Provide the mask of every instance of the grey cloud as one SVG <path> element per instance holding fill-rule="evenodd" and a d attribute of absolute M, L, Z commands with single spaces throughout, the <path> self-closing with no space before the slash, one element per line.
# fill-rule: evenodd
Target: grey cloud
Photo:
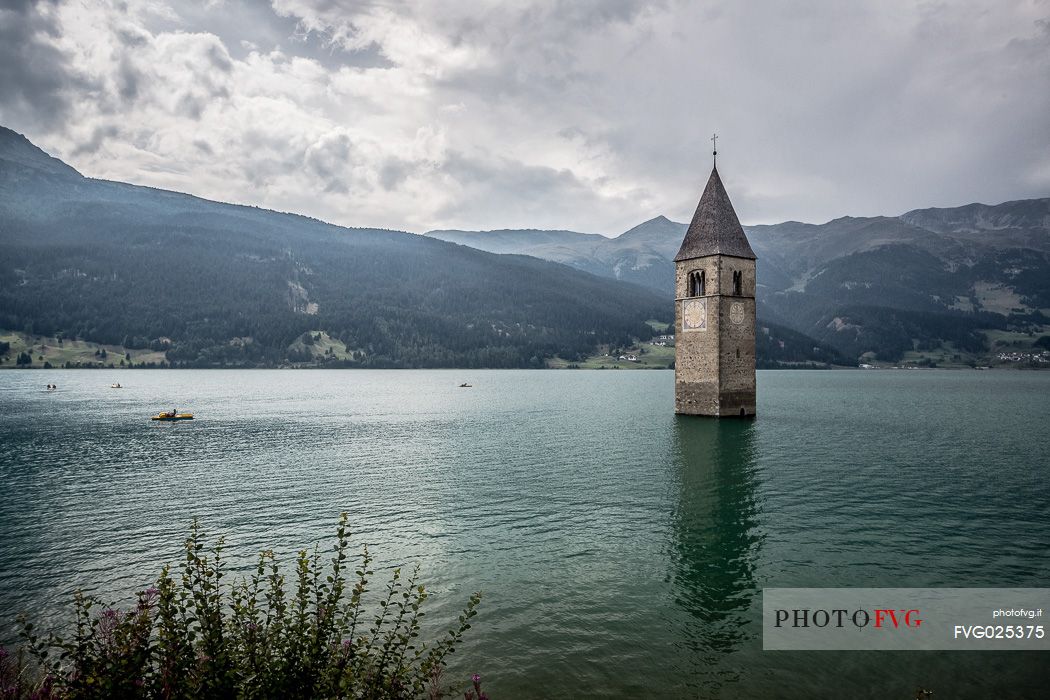
<path fill-rule="evenodd" d="M 379 181 L 382 187 L 387 190 L 394 190 L 409 177 L 412 172 L 417 166 L 413 164 L 398 158 L 390 158 L 384 162 L 379 171 Z"/>
<path fill-rule="evenodd" d="M 194 194 L 276 206 L 351 224 L 405 228 L 543 226 L 615 233 L 661 213 L 680 220 L 691 214 L 710 167 L 710 133 L 721 133 L 719 167 L 744 223 L 890 213 L 921 207 L 1044 196 L 1050 191 L 1050 25 L 1045 6 L 1023 0 L 961 0 L 917 5 L 907 0 L 864 3 L 812 0 L 801 3 L 610 0 L 524 0 L 514 3 L 291 0 L 226 0 L 220 3 L 168 3 L 176 17 L 153 11 L 162 4 L 132 0 L 122 12 L 99 2 L 79 4 L 78 18 L 97 11 L 99 36 L 86 37 L 56 20 L 55 4 L 0 1 L 0 119 L 69 154 L 77 144 L 78 169 L 151 184 L 194 188 Z"/>
<path fill-rule="evenodd" d="M 438 79 L 453 87 L 459 86 L 498 93 L 521 93 L 533 88 L 545 88 L 551 93 L 590 76 L 578 66 L 576 47 L 580 39 L 609 25 L 618 24 L 629 25 L 642 15 L 667 6 L 664 0 L 539 0 L 482 8 L 472 2 L 451 2 L 429 5 L 403 0 L 364 2 L 357 0 L 271 0 L 278 16 L 296 18 L 300 32 L 307 36 L 318 33 L 328 45 L 352 45 L 355 51 L 375 52 L 391 66 L 397 66 L 397 61 L 384 44 L 373 42 L 364 47 L 357 46 L 377 11 L 392 12 L 418 24 L 427 33 L 445 38 L 452 47 L 473 47 L 487 50 L 490 62 L 460 69 Z"/>
<path fill-rule="evenodd" d="M 529 166 L 523 163 L 504 158 L 498 158 L 491 160 L 470 159 L 460 155 L 454 155 L 450 158 L 446 171 L 464 180 L 496 189 L 508 188 L 519 193 L 526 199 L 535 199 L 537 195 L 548 194 L 564 188 L 576 189 L 582 187 L 572 171 L 543 166 Z"/>
<path fill-rule="evenodd" d="M 586 231 L 596 230 L 586 222 L 594 220 L 592 212 L 608 207 L 622 207 L 626 200 L 636 200 L 649 196 L 642 190 L 631 191 L 618 198 L 603 197 L 570 170 L 530 165 L 504 157 L 485 158 L 473 157 L 460 153 L 451 153 L 441 169 L 442 173 L 452 178 L 466 193 L 461 200 L 443 207 L 435 212 L 435 226 L 493 228 L 573 228 Z"/>
<path fill-rule="evenodd" d="M 232 70 L 232 63 L 229 55 L 226 50 L 225 46 L 219 43 L 212 43 L 206 50 L 206 55 L 213 67 L 223 72 L 227 73 Z"/>
<path fill-rule="evenodd" d="M 287 153 L 279 160 L 248 149 L 246 154 L 240 154 L 237 163 L 237 175 L 245 178 L 250 189 L 265 192 L 275 180 L 289 171 L 289 159 L 293 158 L 295 154 Z M 309 213 L 309 208 L 301 208 L 298 213 Z"/>
<path fill-rule="evenodd" d="M 117 28 L 115 34 L 122 45 L 130 48 L 144 46 L 149 40 L 149 35 L 139 28 L 125 25 Z"/>
<path fill-rule="evenodd" d="M 347 194 L 350 190 L 350 178 L 348 172 L 352 164 L 353 152 L 353 145 L 347 134 L 329 134 L 320 139 L 305 152 L 302 160 L 306 170 L 322 183 L 325 192 Z"/>
<path fill-rule="evenodd" d="M 119 134 L 119 130 L 116 126 L 110 125 L 98 126 L 93 130 L 90 138 L 77 146 L 72 153 L 73 157 L 94 153 L 98 150 L 107 139 L 115 138 Z"/>
<path fill-rule="evenodd" d="M 10 11 L 22 14 L 27 14 L 35 9 L 43 2 L 47 4 L 55 4 L 55 0 L 2 0 L 0 3 L 0 11 Z"/>
<path fill-rule="evenodd" d="M 118 71 L 117 81 L 119 94 L 126 102 L 135 99 L 139 93 L 139 83 L 142 77 L 140 72 L 126 56 L 121 59 Z"/>
<path fill-rule="evenodd" d="M 206 108 L 216 100 L 227 99 L 230 95 L 229 91 L 225 86 L 205 85 L 195 85 L 180 94 L 176 103 L 176 114 L 197 121 L 201 119 Z"/>
<path fill-rule="evenodd" d="M 49 130 L 59 127 L 66 118 L 70 107 L 70 91 L 80 83 L 67 57 L 52 45 L 51 40 L 60 33 L 60 29 L 54 19 L 41 11 L 41 7 L 54 4 L 48 2 L 14 1 L 6 0 L 0 7 L 0 121 L 10 126 L 31 125 L 38 129 L 42 126 Z"/>
<path fill-rule="evenodd" d="M 330 69 L 346 66 L 363 67 L 383 67 L 391 64 L 380 56 L 376 45 L 346 52 L 339 44 L 331 42 L 324 32 L 304 30 L 296 16 L 275 14 L 267 2 L 260 0 L 227 0 L 222 3 L 180 3 L 178 28 L 185 31 L 213 33 L 220 38 L 236 59 L 243 59 L 252 51 L 268 52 L 279 48 L 295 55 L 315 60 Z"/>
<path fill-rule="evenodd" d="M 206 98 L 191 92 L 186 92 L 181 95 L 177 102 L 177 108 L 178 114 L 195 120 L 199 120 L 206 105 Z"/>

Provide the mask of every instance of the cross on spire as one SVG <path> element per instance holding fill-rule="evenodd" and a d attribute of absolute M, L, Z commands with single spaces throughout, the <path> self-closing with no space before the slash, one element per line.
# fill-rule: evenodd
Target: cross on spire
<path fill-rule="evenodd" d="M 716 133 L 711 138 L 713 145 L 713 163 L 714 167 L 717 167 L 717 139 L 718 137 Z"/>

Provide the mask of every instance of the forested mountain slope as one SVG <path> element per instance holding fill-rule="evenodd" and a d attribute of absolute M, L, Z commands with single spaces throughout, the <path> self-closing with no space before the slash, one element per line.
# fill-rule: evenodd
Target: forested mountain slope
<path fill-rule="evenodd" d="M 301 216 L 213 202 L 178 193 L 88 178 L 36 148 L 22 136 L 0 126 L 0 328 L 52 336 L 57 335 L 128 347 L 163 349 L 173 364 L 260 366 L 312 361 L 367 367 L 536 367 L 554 355 L 570 359 L 582 357 L 599 345 L 652 336 L 646 319 L 669 320 L 673 308 L 655 292 L 531 257 L 493 254 L 405 232 L 339 227 Z M 323 332 L 326 342 L 323 356 L 311 340 Z"/>

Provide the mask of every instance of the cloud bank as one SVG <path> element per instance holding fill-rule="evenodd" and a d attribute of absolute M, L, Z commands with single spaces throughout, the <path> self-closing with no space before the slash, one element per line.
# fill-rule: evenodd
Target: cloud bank
<path fill-rule="evenodd" d="M 86 174 L 190 192 L 199 196 L 304 213 L 337 223 L 421 231 L 433 228 L 565 228 L 613 235 L 659 213 L 681 221 L 689 218 L 710 169 L 710 134 L 719 132 L 720 170 L 745 224 L 789 220 L 822 221 L 842 215 L 898 214 L 910 208 L 1050 195 L 1050 4 L 1044 0 L 929 2 L 644 2 L 640 0 L 525 0 L 516 3 L 307 0 L 171 2 L 160 0 L 0 1 L 0 120 Z"/>

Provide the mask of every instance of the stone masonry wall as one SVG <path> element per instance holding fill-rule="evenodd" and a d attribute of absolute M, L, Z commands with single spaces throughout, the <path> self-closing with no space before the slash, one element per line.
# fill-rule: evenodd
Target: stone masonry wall
<path fill-rule="evenodd" d="M 755 414 L 755 261 L 719 255 L 683 261 L 676 264 L 675 361 L 676 413 L 715 416 L 734 416 Z M 687 298 L 688 273 L 701 269 L 705 271 L 707 310 L 707 330 L 683 332 L 682 300 Z M 740 297 L 733 295 L 733 270 L 743 272 Z M 733 304 L 739 304 L 738 323 L 732 321 Z"/>

